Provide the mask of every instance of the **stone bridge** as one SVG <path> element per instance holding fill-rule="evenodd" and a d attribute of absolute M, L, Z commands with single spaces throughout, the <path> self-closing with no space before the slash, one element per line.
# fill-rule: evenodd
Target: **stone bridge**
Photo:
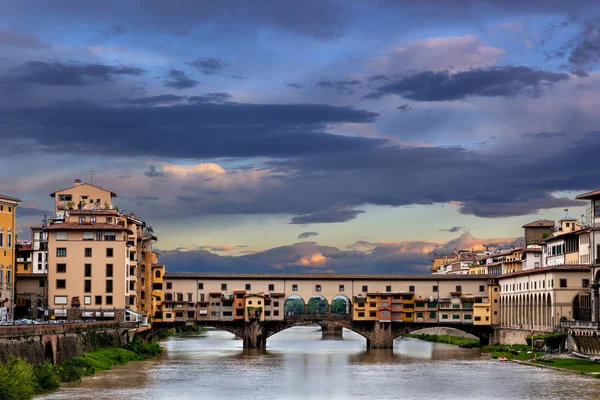
<path fill-rule="evenodd" d="M 0 326 L 0 362 L 7 362 L 10 355 L 23 358 L 34 364 L 39 364 L 45 361 L 53 363 L 60 363 L 88 351 L 101 347 L 120 346 L 127 343 L 128 337 L 132 337 L 134 331 L 137 327 L 137 323 L 112 321 L 103 322 L 71 323 L 28 325 L 10 325 Z"/>
<path fill-rule="evenodd" d="M 393 322 L 363 321 L 353 321 L 350 314 L 339 314 L 326 313 L 322 314 L 301 314 L 285 315 L 284 320 L 274 321 L 251 320 L 247 322 L 242 320 L 234 321 L 195 321 L 196 325 L 211 327 L 229 332 L 242 339 L 244 348 L 266 348 L 266 339 L 284 330 L 297 326 L 317 325 L 321 326 L 324 337 L 340 336 L 344 327 L 366 338 L 366 345 L 367 349 L 384 348 L 393 348 L 394 339 L 417 330 L 435 327 L 442 327 L 455 328 L 478 337 L 483 344 L 488 344 L 493 329 L 487 325 L 478 326 L 470 324 L 460 324 Z M 146 333 L 147 340 L 159 332 L 186 323 L 163 323 L 161 324 L 154 324 L 152 330 Z"/>

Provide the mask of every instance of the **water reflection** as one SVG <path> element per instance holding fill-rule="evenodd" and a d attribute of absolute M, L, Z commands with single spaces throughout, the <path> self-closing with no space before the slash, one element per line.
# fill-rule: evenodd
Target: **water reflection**
<path fill-rule="evenodd" d="M 188 334 L 171 338 L 163 343 L 166 352 L 160 357 L 153 360 L 129 364 L 64 387 L 58 392 L 40 398 L 45 399 L 228 399 L 395 399 L 399 398 L 430 399 L 536 399 L 540 398 L 563 399 L 596 399 L 600 386 L 600 380 L 490 360 L 481 356 L 474 349 L 459 349 L 454 346 L 424 342 L 412 339 L 397 339 L 393 350 L 365 350 L 365 338 L 345 330 L 343 340 L 323 340 L 317 327 L 299 327 L 282 332 L 268 340 L 266 350 L 243 350 L 241 341 L 226 332 L 212 331 L 207 334 Z"/>

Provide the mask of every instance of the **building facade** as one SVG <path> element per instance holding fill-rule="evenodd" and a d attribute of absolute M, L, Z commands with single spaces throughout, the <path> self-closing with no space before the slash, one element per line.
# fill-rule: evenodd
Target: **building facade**
<path fill-rule="evenodd" d="M 14 286 L 16 267 L 16 224 L 17 206 L 21 203 L 18 199 L 2 195 L 0 195 L 0 321 L 7 321 L 13 319 L 14 307 Z"/>

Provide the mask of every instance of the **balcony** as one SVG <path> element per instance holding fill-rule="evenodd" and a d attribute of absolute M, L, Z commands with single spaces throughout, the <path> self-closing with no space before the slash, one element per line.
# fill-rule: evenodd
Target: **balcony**
<path fill-rule="evenodd" d="M 600 330 L 600 321 L 578 321 L 573 320 L 569 321 L 560 321 L 560 327 L 568 329 L 577 329 L 596 330 L 596 331 Z"/>

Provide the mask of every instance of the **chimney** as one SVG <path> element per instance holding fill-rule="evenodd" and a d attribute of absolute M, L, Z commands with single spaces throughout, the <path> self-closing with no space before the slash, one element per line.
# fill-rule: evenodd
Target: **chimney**
<path fill-rule="evenodd" d="M 81 184 L 81 180 L 79 179 L 75 179 L 74 184 L 75 186 L 79 186 Z"/>

